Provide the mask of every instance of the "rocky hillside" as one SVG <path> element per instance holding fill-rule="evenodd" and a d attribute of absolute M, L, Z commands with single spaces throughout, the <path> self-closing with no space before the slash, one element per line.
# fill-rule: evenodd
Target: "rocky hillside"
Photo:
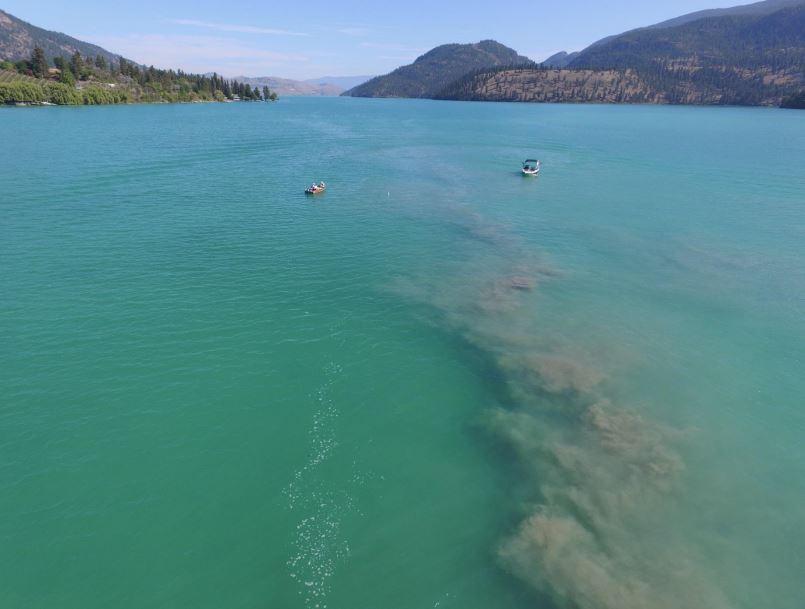
<path fill-rule="evenodd" d="M 61 33 L 46 30 L 36 27 L 0 10 L 0 60 L 16 61 L 29 58 L 34 48 L 38 46 L 43 49 L 48 59 L 63 56 L 69 57 L 76 51 L 87 57 L 103 56 L 109 62 L 118 61 L 119 56 L 95 45 L 81 41 Z"/>
<path fill-rule="evenodd" d="M 761 105 L 779 105 L 787 88 L 763 86 L 760 93 L 750 99 L 736 97 L 737 91 L 698 81 L 694 73 L 688 73 L 687 79 L 680 79 L 673 88 L 664 87 L 651 75 L 644 75 L 633 69 L 612 69 L 608 70 L 525 68 L 499 70 L 476 74 L 452 85 L 436 95 L 436 99 L 479 101 L 501 101 L 567 103 L 637 103 L 705 105 L 728 104 Z M 774 77 L 773 73 L 758 77 L 759 81 Z"/>
<path fill-rule="evenodd" d="M 374 78 L 365 83 L 347 91 L 344 95 L 359 97 L 393 97 L 424 98 L 431 97 L 457 79 L 473 71 L 490 67 L 519 65 L 530 63 L 529 59 L 520 55 L 515 51 L 493 40 L 487 40 L 472 44 L 448 44 L 437 47 L 418 58 L 414 63 L 397 69 L 387 75 Z"/>
<path fill-rule="evenodd" d="M 458 99 L 474 101 L 560 102 L 569 101 L 592 103 L 659 103 L 666 100 L 651 88 L 634 70 L 577 70 L 533 68 L 499 70 L 479 73 L 449 87 L 437 96 L 438 99 Z"/>
<path fill-rule="evenodd" d="M 593 44 L 571 60 L 565 69 L 557 70 L 536 67 L 526 70 L 494 69 L 477 71 L 450 84 L 435 96 L 441 99 L 581 102 L 779 105 L 786 98 L 805 88 L 805 0 L 770 0 L 753 6 L 752 12 L 737 14 L 728 10 L 725 14 L 690 20 L 685 19 L 670 27 L 653 27 L 636 30 Z"/>

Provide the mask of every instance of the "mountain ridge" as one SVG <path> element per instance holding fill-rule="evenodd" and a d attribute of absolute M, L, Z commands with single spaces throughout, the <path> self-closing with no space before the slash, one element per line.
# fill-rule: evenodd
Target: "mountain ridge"
<path fill-rule="evenodd" d="M 590 45 L 562 67 L 568 56 L 558 55 L 559 67 L 547 62 L 535 67 L 516 69 L 499 68 L 477 71 L 450 84 L 434 96 L 438 99 L 498 101 L 614 103 L 640 103 L 761 105 L 776 106 L 805 88 L 805 0 L 769 0 L 761 3 L 730 9 L 693 20 L 683 16 L 671 26 L 639 28 Z"/>
<path fill-rule="evenodd" d="M 42 48 L 47 58 L 51 61 L 54 57 L 65 56 L 70 56 L 77 51 L 83 56 L 103 56 L 107 62 L 118 62 L 121 56 L 91 43 L 85 42 L 65 34 L 40 28 L 18 18 L 0 9 L 0 60 L 16 61 L 30 57 L 35 47 Z"/>
<path fill-rule="evenodd" d="M 762 0 L 753 3 L 722 8 L 699 10 L 653 24 L 636 28 L 602 38 L 592 43 L 580 51 L 568 54 L 573 56 L 572 60 L 586 51 L 593 48 L 625 35 L 644 30 L 671 28 L 698 20 L 712 17 L 769 14 L 784 8 L 805 4 L 805 0 Z M 569 55 L 563 51 L 548 58 L 542 64 L 554 67 L 564 67 L 570 63 L 569 61 L 563 65 L 557 65 L 557 61 L 550 61 L 559 58 L 560 63 L 563 55 Z"/>
<path fill-rule="evenodd" d="M 377 75 L 360 75 L 358 76 L 323 76 L 318 78 L 306 79 L 302 82 L 313 84 L 325 85 L 323 84 L 335 85 L 345 91 L 358 86 L 374 78 Z"/>
<path fill-rule="evenodd" d="M 393 97 L 426 98 L 433 95 L 454 80 L 474 70 L 487 67 L 522 64 L 532 62 L 528 58 L 520 55 L 512 49 L 494 40 L 483 40 L 477 43 L 464 44 L 452 43 L 438 46 L 417 58 L 413 63 L 398 68 L 388 74 L 376 77 L 347 91 L 342 95 L 357 97 Z"/>
<path fill-rule="evenodd" d="M 700 10 L 660 22 L 646 27 L 650 29 L 655 29 L 673 27 L 701 19 L 713 17 L 744 15 L 760 15 L 769 14 L 782 9 L 803 4 L 803 0 L 761 0 L 761 1 L 743 5 L 737 5 L 733 7 Z"/>
<path fill-rule="evenodd" d="M 669 27 L 657 28 L 650 27 L 630 31 L 593 45 L 582 51 L 568 65 L 572 68 L 598 68 L 643 67 L 658 59 L 673 60 L 695 60 L 704 65 L 713 65 L 755 66 L 760 60 L 770 64 L 791 54 L 791 49 L 797 49 L 800 66 L 805 59 L 805 0 L 798 0 L 796 4 L 769 13 L 743 14 L 726 14 L 719 16 L 710 16 Z"/>
<path fill-rule="evenodd" d="M 563 51 L 554 54 L 541 62 L 541 65 L 556 68 L 564 68 L 576 58 L 579 54 L 579 52 L 567 52 Z"/>

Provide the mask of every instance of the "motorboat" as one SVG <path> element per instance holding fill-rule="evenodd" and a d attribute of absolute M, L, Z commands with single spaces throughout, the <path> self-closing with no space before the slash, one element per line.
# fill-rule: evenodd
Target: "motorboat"
<path fill-rule="evenodd" d="M 541 164 L 540 160 L 532 159 L 528 159 L 524 161 L 522 168 L 522 174 L 529 176 L 535 176 L 539 174 L 541 168 Z"/>
<path fill-rule="evenodd" d="M 323 193 L 326 189 L 326 184 L 323 182 L 319 182 L 318 184 L 314 183 L 309 187 L 305 189 L 305 194 L 313 195 Z"/>

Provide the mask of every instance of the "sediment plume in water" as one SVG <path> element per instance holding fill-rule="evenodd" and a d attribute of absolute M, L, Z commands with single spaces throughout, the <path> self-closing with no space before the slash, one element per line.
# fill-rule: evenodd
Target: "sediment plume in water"
<path fill-rule="evenodd" d="M 505 442 L 515 456 L 520 474 L 516 495 L 523 502 L 521 521 L 500 545 L 498 552 L 502 565 L 521 580 L 552 599 L 557 607 L 581 609 L 662 609 L 700 607 L 727 609 L 733 606 L 709 574 L 706 561 L 693 539 L 685 538 L 684 527 L 674 526 L 675 500 L 681 492 L 684 463 L 676 448 L 689 434 L 646 419 L 636 408 L 612 402 L 606 394 L 607 376 L 590 364 L 561 351 L 540 326 L 534 297 L 540 283 L 556 275 L 514 246 L 507 252 L 499 230 L 483 231 L 479 217 L 472 217 L 468 236 L 474 240 L 466 259 L 442 281 L 401 279 L 393 285 L 394 292 L 429 306 L 439 327 L 458 335 L 484 357 L 490 368 L 490 377 L 500 381 L 500 404 L 489 412 L 487 420 L 490 431 Z M 477 252 L 484 242 L 490 250 L 485 254 Z"/>

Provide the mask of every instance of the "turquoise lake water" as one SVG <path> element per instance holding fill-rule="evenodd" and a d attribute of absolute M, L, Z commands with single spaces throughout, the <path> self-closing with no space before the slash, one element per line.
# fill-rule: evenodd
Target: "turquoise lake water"
<path fill-rule="evenodd" d="M 318 609 L 538 609 L 803 608 L 805 564 L 805 114 L 771 109 L 483 104 L 396 100 L 284 99 L 275 104 L 0 109 L 0 609 L 55 607 L 62 609 Z M 520 177 L 519 162 L 532 155 L 544 162 L 538 179 Z M 314 179 L 328 182 L 326 194 L 306 199 L 301 190 Z"/>

